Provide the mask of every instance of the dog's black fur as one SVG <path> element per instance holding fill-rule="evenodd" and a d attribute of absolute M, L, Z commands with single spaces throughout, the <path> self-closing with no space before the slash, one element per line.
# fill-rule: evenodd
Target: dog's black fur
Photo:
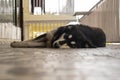
<path fill-rule="evenodd" d="M 38 37 L 31 40 L 20 42 L 15 42 L 11 43 L 11 46 L 14 47 L 41 47 L 39 48 L 43 47 L 46 48 L 44 47 L 55 48 L 61 48 L 61 45 L 62 47 L 65 43 L 66 45 L 67 46 L 71 48 L 89 48 L 104 47 L 106 46 L 106 38 L 105 34 L 102 29 L 93 27 L 90 27 L 85 25 L 79 24 L 81 25 L 68 25 L 60 27 L 57 29 L 44 34 L 39 36 Z"/>

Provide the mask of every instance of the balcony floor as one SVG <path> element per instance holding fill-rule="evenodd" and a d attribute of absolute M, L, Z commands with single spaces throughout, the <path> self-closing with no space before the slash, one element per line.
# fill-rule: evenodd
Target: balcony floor
<path fill-rule="evenodd" d="M 120 80 L 120 45 L 109 45 L 105 48 L 87 49 L 56 49 L 44 48 L 40 49 L 36 48 L 10 48 L 8 44 L 1 44 L 0 47 L 0 80 Z"/>

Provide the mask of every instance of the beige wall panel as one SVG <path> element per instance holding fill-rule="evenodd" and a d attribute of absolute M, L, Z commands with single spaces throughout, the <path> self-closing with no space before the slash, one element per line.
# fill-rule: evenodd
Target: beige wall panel
<path fill-rule="evenodd" d="M 120 42 L 119 29 L 119 2 L 118 4 L 119 0 L 103 0 L 105 1 L 99 4 L 99 5 L 95 7 L 91 14 L 88 15 L 83 17 L 81 20 L 82 25 L 83 24 L 86 24 L 94 27 L 98 27 L 102 28 L 105 32 L 107 37 L 107 41 L 110 42 Z"/>

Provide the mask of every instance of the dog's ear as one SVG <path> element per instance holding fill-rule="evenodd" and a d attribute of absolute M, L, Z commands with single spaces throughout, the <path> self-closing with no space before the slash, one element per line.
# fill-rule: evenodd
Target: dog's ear
<path fill-rule="evenodd" d="M 59 27 L 55 33 L 53 39 L 55 40 L 59 38 L 65 31 L 65 27 Z"/>
<path fill-rule="evenodd" d="M 61 26 L 63 27 L 59 27 L 56 31 L 55 34 L 54 34 L 52 39 L 51 42 L 52 47 L 54 46 L 52 45 L 54 42 L 55 41 L 65 32 L 65 26 Z"/>

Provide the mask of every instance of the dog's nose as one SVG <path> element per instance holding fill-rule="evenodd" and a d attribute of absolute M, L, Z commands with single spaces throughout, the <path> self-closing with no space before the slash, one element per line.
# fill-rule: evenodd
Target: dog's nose
<path fill-rule="evenodd" d="M 59 44 L 57 42 L 53 44 L 53 48 L 59 48 Z"/>

